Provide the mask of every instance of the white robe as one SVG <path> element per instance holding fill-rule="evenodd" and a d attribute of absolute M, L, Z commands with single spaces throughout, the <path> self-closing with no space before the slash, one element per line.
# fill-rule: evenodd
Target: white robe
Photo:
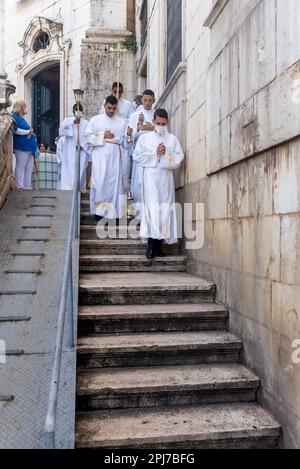
<path fill-rule="evenodd" d="M 118 109 L 117 113 L 119 117 L 126 120 L 127 124 L 129 123 L 130 116 L 134 113 L 135 109 L 133 103 L 126 99 L 122 97 L 118 102 Z M 130 155 L 130 148 L 126 150 L 122 148 L 123 154 L 123 168 L 124 186 L 124 190 L 129 191 L 130 189 L 129 184 L 130 174 L 130 159 L 132 152 Z M 101 115 L 105 114 L 105 100 L 100 111 Z"/>
<path fill-rule="evenodd" d="M 56 148 L 57 163 L 60 164 L 62 163 L 63 151 L 64 149 L 65 137 L 60 137 L 58 140 Z"/>
<path fill-rule="evenodd" d="M 92 180 L 90 192 L 90 205 L 91 213 L 110 219 L 122 218 L 125 214 L 126 202 L 126 195 L 124 198 L 124 184 L 122 171 L 123 161 L 123 155 L 122 148 L 127 149 L 127 124 L 125 120 L 115 116 L 112 119 L 105 114 L 99 115 L 91 119 L 87 127 L 83 141 L 83 147 L 88 153 L 92 155 Z M 109 130 L 115 135 L 114 141 L 104 140 L 104 133 Z"/>
<path fill-rule="evenodd" d="M 178 233 L 175 200 L 175 187 L 173 170 L 179 168 L 184 158 L 184 154 L 181 146 L 177 138 L 168 132 L 164 137 L 159 136 L 155 131 L 139 138 L 133 157 L 135 164 L 142 168 L 142 215 L 140 235 L 143 239 L 153 238 L 154 239 L 164 240 L 169 244 L 173 244 L 177 242 Z M 157 148 L 160 143 L 164 143 L 167 149 L 166 155 L 162 156 L 157 156 Z"/>
<path fill-rule="evenodd" d="M 78 138 L 78 126 L 74 122 L 74 116 L 66 119 L 60 124 L 59 136 L 64 138 L 60 140 L 60 152 L 61 164 L 61 190 L 73 190 L 75 177 L 76 154 L 76 150 Z M 86 171 L 89 161 L 89 155 L 83 150 L 80 151 L 80 187 L 82 191 L 86 185 Z M 88 124 L 87 120 L 81 118 L 80 125 L 80 134 L 79 136 L 80 144 L 82 147 L 82 142 L 85 131 Z"/>
<path fill-rule="evenodd" d="M 134 129 L 133 135 L 133 139 L 136 144 L 141 136 L 145 134 L 149 134 L 150 131 L 142 131 L 138 132 L 137 127 L 140 114 L 143 113 L 145 119 L 143 124 L 149 123 L 153 124 L 154 110 L 149 111 L 144 109 L 144 106 L 143 108 L 133 114 L 132 114 L 129 122 L 129 126 Z M 141 203 L 142 199 L 141 192 L 141 182 L 142 172 L 141 168 L 136 165 L 133 160 L 132 176 L 131 181 L 131 192 L 134 200 L 137 205 Z"/>
<path fill-rule="evenodd" d="M 58 166 L 57 185 L 57 190 L 61 190 L 61 174 L 62 158 L 64 145 L 65 137 L 60 137 L 57 142 L 56 150 L 56 154 Z"/>

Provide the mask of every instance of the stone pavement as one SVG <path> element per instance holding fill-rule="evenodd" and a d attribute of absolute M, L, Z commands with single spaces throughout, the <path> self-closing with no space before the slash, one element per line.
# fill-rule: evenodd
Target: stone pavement
<path fill-rule="evenodd" d="M 11 193 L 0 214 L 0 340 L 5 341 L 7 354 L 5 364 L 0 364 L 0 448 L 27 448 L 38 449 L 44 447 L 44 428 L 47 409 L 49 390 L 62 278 L 69 223 L 71 200 L 72 194 L 68 192 L 49 192 L 16 191 Z M 76 364 L 76 352 L 69 349 L 68 339 L 69 325 L 67 320 L 66 325 L 62 362 L 57 423 L 56 446 L 60 448 L 72 448 L 74 444 L 75 374 Z M 78 283 L 78 275 L 75 268 L 73 281 L 76 287 Z M 78 266 L 78 256 L 74 256 L 74 264 Z M 74 305 L 77 305 L 77 287 L 75 292 L 76 296 Z M 76 244 L 74 252 L 78 251 Z"/>

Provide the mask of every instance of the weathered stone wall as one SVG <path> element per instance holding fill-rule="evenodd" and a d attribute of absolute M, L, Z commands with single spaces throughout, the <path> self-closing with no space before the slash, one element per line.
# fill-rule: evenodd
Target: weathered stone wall
<path fill-rule="evenodd" d="M 81 87 L 85 90 L 84 101 L 84 106 L 87 117 L 91 117 L 99 113 L 105 97 L 111 94 L 111 85 L 117 78 L 117 54 L 109 50 L 114 46 L 110 43 L 105 43 L 105 38 L 98 41 L 91 41 L 87 39 L 84 42 L 81 51 L 81 61 L 82 65 L 81 72 Z M 121 61 L 120 80 L 123 84 L 126 91 L 126 98 L 133 99 L 135 95 L 135 69 L 134 54 L 131 52 L 122 53 Z"/>
<path fill-rule="evenodd" d="M 292 361 L 293 341 L 300 338 L 299 265 L 300 247 L 298 233 L 300 214 L 299 195 L 300 173 L 299 155 L 300 145 L 299 103 L 295 100 L 295 80 L 300 78 L 299 68 L 300 52 L 295 53 L 295 36 L 285 40 L 291 28 L 300 33 L 294 17 L 299 17 L 299 2 L 270 0 L 238 2 L 229 0 L 210 30 L 211 52 L 207 62 L 206 95 L 202 105 L 189 119 L 187 134 L 188 149 L 187 185 L 181 196 L 184 201 L 196 200 L 205 204 L 206 217 L 205 230 L 205 245 L 200 251 L 188 253 L 191 271 L 217 282 L 219 300 L 227 305 L 231 313 L 231 329 L 244 340 L 244 361 L 262 377 L 261 400 L 277 417 L 284 429 L 283 447 L 300 447 L 300 402 L 299 398 L 300 366 Z M 192 92 L 188 89 L 188 110 L 194 106 L 195 99 L 189 97 Z M 192 88 L 202 95 L 201 88 L 194 83 Z M 197 40 L 202 52 L 206 41 Z"/>
<path fill-rule="evenodd" d="M 247 160 L 207 179 L 187 185 L 180 195 L 181 202 L 192 201 L 205 203 L 205 244 L 201 250 L 185 252 L 189 258 L 189 270 L 205 278 L 215 281 L 218 288 L 218 301 L 230 308 L 230 329 L 244 341 L 244 362 L 263 379 L 259 397 L 262 403 L 276 415 L 284 430 L 283 447 L 299 447 L 300 438 L 299 423 L 300 400 L 299 396 L 300 366 L 292 361 L 293 341 L 300 338 L 299 314 L 300 310 L 300 241 L 299 234 L 300 222 L 298 185 L 300 177 L 300 138 L 292 142 L 261 154 L 254 159 Z"/>
<path fill-rule="evenodd" d="M 128 0 L 127 3 L 127 29 L 134 34 L 136 33 L 135 22 L 136 2 L 136 0 Z"/>
<path fill-rule="evenodd" d="M 284 434 L 281 443 L 283 447 L 300 448 L 300 366 L 292 358 L 294 341 L 300 338 L 300 239 L 299 235 L 300 209 L 299 187 L 300 183 L 300 95 L 299 91 L 300 75 L 300 3 L 296 0 L 236 0 L 220 1 L 204 0 L 200 2 L 186 1 L 184 11 L 184 59 L 186 71 L 163 91 L 159 102 L 167 107 L 171 115 L 171 127 L 181 138 L 186 152 L 185 175 L 185 187 L 177 192 L 181 202 L 203 202 L 205 209 L 205 244 L 201 250 L 187 252 L 190 271 L 215 282 L 218 288 L 218 300 L 227 306 L 231 314 L 231 330 L 243 339 L 244 347 L 244 362 L 262 378 L 262 386 L 259 396 L 261 403 L 276 416 L 282 425 Z M 162 18 L 152 18 L 153 28 L 149 30 L 153 50 L 159 41 L 156 25 L 161 24 Z M 154 55 L 158 67 L 166 67 Z M 201 27 L 209 16 L 208 27 Z M 218 4 L 223 6 L 222 11 L 217 11 Z"/>
<path fill-rule="evenodd" d="M 91 27 L 125 30 L 127 29 L 127 0 L 91 0 Z"/>

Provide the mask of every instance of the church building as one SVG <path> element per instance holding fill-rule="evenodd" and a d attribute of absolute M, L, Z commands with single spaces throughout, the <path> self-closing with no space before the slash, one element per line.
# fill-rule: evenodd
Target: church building
<path fill-rule="evenodd" d="M 12 99 L 24 99 L 28 106 L 28 118 L 36 132 L 39 142 L 53 145 L 58 129 L 60 121 L 71 113 L 74 102 L 73 89 L 82 88 L 85 92 L 83 103 L 85 114 L 89 118 L 98 113 L 105 96 L 109 94 L 112 82 L 116 80 L 118 63 L 117 44 L 122 43 L 120 70 L 120 79 L 123 83 L 128 98 L 133 99 L 135 92 L 135 0 L 5 0 L 5 69 L 11 82 L 18 88 Z"/>

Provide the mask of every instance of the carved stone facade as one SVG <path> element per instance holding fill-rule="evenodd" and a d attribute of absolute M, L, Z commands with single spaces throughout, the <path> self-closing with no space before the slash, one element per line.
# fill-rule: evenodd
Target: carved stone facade
<path fill-rule="evenodd" d="M 63 35 L 63 24 L 40 16 L 37 16 L 32 19 L 25 32 L 23 38 L 19 43 L 19 45 L 23 50 L 23 62 L 21 65 L 22 69 L 35 61 L 47 60 L 48 55 L 60 53 L 64 50 Z M 39 51 L 35 51 L 34 46 L 35 39 L 43 33 L 49 36 L 49 42 L 45 48 L 41 48 Z"/>
<path fill-rule="evenodd" d="M 6 114 L 8 113 L 8 109 L 11 105 L 12 104 L 11 99 L 11 95 L 15 94 L 16 88 L 16 87 L 10 83 L 11 82 L 7 80 L 7 74 L 3 72 L 1 73 L 0 74 L 0 115 Z"/>
<path fill-rule="evenodd" d="M 52 66 L 58 65 L 60 72 L 60 120 L 70 114 L 74 103 L 73 88 L 83 87 L 87 93 L 85 99 L 87 107 L 87 118 L 98 111 L 116 76 L 115 58 L 113 53 L 107 54 L 108 47 L 131 36 L 134 31 L 132 24 L 132 19 L 134 11 L 134 2 L 130 0 L 122 0 L 84 1 L 60 0 L 56 2 L 48 0 L 35 0 L 23 2 L 13 2 L 6 0 L 6 25 L 14 24 L 14 28 L 6 27 L 6 51 L 5 56 L 6 70 L 11 81 L 17 88 L 16 97 L 23 99 L 30 104 L 34 100 L 32 81 L 44 70 Z M 122 62 L 120 79 L 124 81 L 127 96 L 132 99 L 135 94 L 134 54 L 128 51 Z M 36 42 L 40 37 L 44 43 L 37 51 Z M 29 106 L 28 121 L 33 117 Z M 127 29 L 128 24 L 132 31 Z"/>
<path fill-rule="evenodd" d="M 85 92 L 83 102 L 87 115 L 91 116 L 97 114 L 102 105 L 103 99 L 111 93 L 111 83 L 116 80 L 117 60 L 116 45 L 124 39 L 124 32 L 122 36 L 117 32 L 103 31 L 94 29 L 87 32 L 87 38 L 83 40 L 81 52 L 81 85 Z M 135 94 L 135 66 L 134 55 L 131 51 L 121 53 L 121 61 L 120 80 L 124 85 L 126 92 L 126 96 L 133 98 Z M 131 34 L 127 31 L 126 38 Z"/>

